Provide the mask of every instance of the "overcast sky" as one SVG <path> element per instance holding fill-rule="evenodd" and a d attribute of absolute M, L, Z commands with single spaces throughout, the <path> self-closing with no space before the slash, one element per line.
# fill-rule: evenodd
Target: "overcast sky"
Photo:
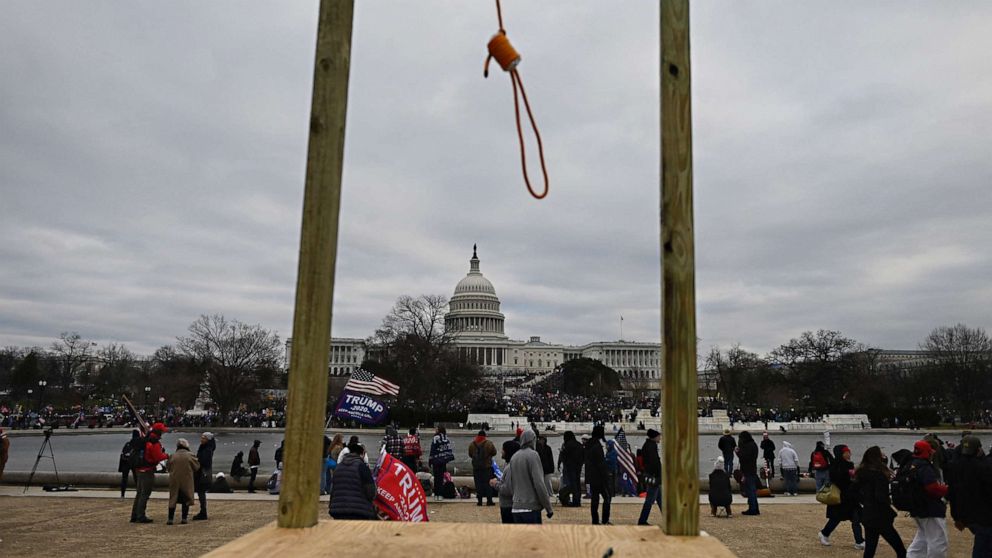
<path fill-rule="evenodd" d="M 5 2 L 0 25 L 0 345 L 47 345 L 64 330 L 101 342 L 120 341 L 142 354 L 175 340 L 200 313 L 218 313 L 291 335 L 318 2 L 12 1 Z M 702 349 L 736 342 L 763 353 L 807 329 L 830 328 L 882 348 L 913 348 L 935 326 L 960 322 L 992 329 L 992 34 L 992 2 L 803 2 L 737 1 L 693 3 L 692 33 L 698 328 Z M 618 315 L 624 314 L 624 339 L 651 341 L 659 339 L 659 203 L 658 16 L 655 2 L 504 1 L 505 26 L 524 60 L 519 68 L 543 135 L 552 185 L 547 200 L 530 199 L 521 178 L 509 79 L 501 70 L 482 79 L 485 45 L 497 26 L 493 2 L 359 2 L 355 22 L 339 254 L 333 325 L 334 336 L 367 337 L 401 294 L 451 294 L 478 242 L 483 272 L 497 287 L 510 336 L 576 344 L 619 338 Z"/>

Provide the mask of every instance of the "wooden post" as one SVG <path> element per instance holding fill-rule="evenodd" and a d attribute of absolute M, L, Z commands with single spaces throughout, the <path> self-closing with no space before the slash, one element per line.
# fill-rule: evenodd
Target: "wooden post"
<path fill-rule="evenodd" d="M 327 398 L 327 383 L 333 294 L 343 161 L 354 0 L 322 0 L 320 4 L 317 37 L 297 287 L 293 328 L 293 349 L 290 360 L 284 465 L 278 513 L 278 527 L 297 528 L 311 527 L 317 523 L 322 455 L 322 441 Z"/>
<path fill-rule="evenodd" d="M 692 181 L 691 92 L 689 13 L 689 0 L 662 0 L 660 5 L 661 49 L 661 157 L 662 327 L 663 372 L 661 386 L 663 397 L 663 511 L 665 532 L 670 535 L 698 536 L 699 505 L 697 389 Z"/>

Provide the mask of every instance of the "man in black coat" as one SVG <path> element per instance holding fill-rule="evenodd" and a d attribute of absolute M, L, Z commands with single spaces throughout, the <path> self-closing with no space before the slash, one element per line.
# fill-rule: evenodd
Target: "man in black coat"
<path fill-rule="evenodd" d="M 648 520 L 652 507 L 656 503 L 660 510 L 662 509 L 661 494 L 661 463 L 659 454 L 658 443 L 660 439 L 660 432 L 650 428 L 647 432 L 647 439 L 642 448 L 642 456 L 644 464 L 644 479 L 647 489 L 647 493 L 637 525 L 648 525 Z"/>
<path fill-rule="evenodd" d="M 557 467 L 562 471 L 562 479 L 561 488 L 568 491 L 560 490 L 560 496 L 562 500 L 562 505 L 566 507 L 579 507 L 581 495 L 581 472 L 585 458 L 583 446 L 576 439 L 573 431 L 566 431 L 563 436 L 563 443 L 559 453 Z"/>
<path fill-rule="evenodd" d="M 732 435 L 730 429 L 724 429 L 724 435 L 718 440 L 718 448 L 722 453 L 724 460 L 724 470 L 729 475 L 733 473 L 734 454 L 737 444 Z"/>
<path fill-rule="evenodd" d="M 591 492 L 591 517 L 593 525 L 600 524 L 599 506 L 600 498 L 602 498 L 602 525 L 609 525 L 611 498 L 608 488 L 609 476 L 605 456 L 605 430 L 602 424 L 593 427 L 592 438 L 588 440 L 585 450 L 585 456 L 586 482 Z"/>
<path fill-rule="evenodd" d="M 739 434 L 738 441 L 737 454 L 740 461 L 740 469 L 742 476 L 742 482 L 745 493 L 748 499 L 748 509 L 741 514 L 746 515 L 760 515 L 757 497 L 758 475 L 757 469 L 758 447 L 751 435 L 748 431 L 743 431 Z"/>
<path fill-rule="evenodd" d="M 194 480 L 195 490 L 198 496 L 200 507 L 199 512 L 193 516 L 193 520 L 208 520 L 206 492 L 210 489 L 213 478 L 212 467 L 212 461 L 216 446 L 213 433 L 205 432 L 201 435 L 199 446 L 197 452 L 197 458 L 200 464 L 200 468 Z"/>
<path fill-rule="evenodd" d="M 992 463 L 985 456 L 979 439 L 968 434 L 957 447 L 957 455 L 949 467 L 948 483 L 949 489 L 948 494 L 954 526 L 960 531 L 968 528 L 974 535 L 973 556 L 992 556 Z"/>
<path fill-rule="evenodd" d="M 768 432 L 763 432 L 763 439 L 760 445 L 760 449 L 762 450 L 762 454 L 767 467 L 769 468 L 770 474 L 769 478 L 774 478 L 774 463 L 776 446 L 772 440 L 770 440 Z"/>

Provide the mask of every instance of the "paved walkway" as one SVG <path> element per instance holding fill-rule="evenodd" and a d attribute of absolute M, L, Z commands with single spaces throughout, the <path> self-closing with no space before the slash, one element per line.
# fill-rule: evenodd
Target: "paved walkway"
<path fill-rule="evenodd" d="M 32 486 L 25 494 L 23 486 L 0 485 L 0 496 L 21 497 L 65 498 L 91 498 L 120 499 L 120 491 L 83 488 L 69 492 L 44 492 L 40 486 Z M 278 495 L 270 495 L 266 493 L 258 492 L 251 494 L 244 492 L 236 492 L 231 494 L 210 493 L 207 499 L 222 501 L 278 501 Z M 811 494 L 806 494 L 793 497 L 779 496 L 772 498 L 759 498 L 759 505 L 816 504 L 815 496 Z M 613 504 L 634 505 L 643 505 L 643 499 L 631 497 L 617 497 L 612 500 Z M 443 504 L 460 505 L 475 505 L 475 498 L 470 499 L 451 499 L 442 501 Z M 168 499 L 168 491 L 157 490 L 152 493 L 151 499 Z M 746 500 L 738 495 L 735 495 L 734 503 L 738 505 L 746 503 Z M 704 494 L 700 496 L 700 504 L 708 506 L 707 496 Z M 127 499 L 133 498 L 134 493 L 133 489 L 129 489 L 126 494 Z M 329 496 L 321 496 L 320 501 L 329 501 Z M 429 504 L 436 504 L 433 499 L 428 497 Z"/>

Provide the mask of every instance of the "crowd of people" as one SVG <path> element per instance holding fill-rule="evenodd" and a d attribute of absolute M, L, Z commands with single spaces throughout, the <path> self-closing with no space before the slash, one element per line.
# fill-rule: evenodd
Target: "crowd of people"
<path fill-rule="evenodd" d="M 974 536 L 973 557 L 992 557 L 992 458 L 985 455 L 980 439 L 965 430 L 959 444 L 946 443 L 933 433 L 914 443 L 912 450 L 902 449 L 887 457 L 878 446 L 869 447 L 856 465 L 849 446 L 840 443 L 830 449 L 820 440 L 810 455 L 805 475 L 814 478 L 818 501 L 826 504 L 826 523 L 817 534 L 820 545 L 831 546 L 831 536 L 841 523 L 850 522 L 855 548 L 863 551 L 864 558 L 874 557 L 881 538 L 890 545 L 898 558 L 947 558 L 948 552 L 947 509 L 949 505 L 953 525 L 959 530 L 969 530 Z M 786 495 L 796 495 L 800 464 L 798 455 L 787 441 L 779 451 L 766 431 L 759 446 L 748 431 L 740 432 L 735 440 L 728 429 L 717 443 L 721 454 L 710 477 L 710 495 L 711 513 L 716 516 L 718 507 L 724 507 L 730 517 L 730 477 L 734 476 L 749 504 L 743 515 L 760 515 L 758 495 L 764 488 L 761 480 L 775 478 L 774 465 L 777 457 Z M 916 532 L 908 549 L 893 526 L 898 511 L 908 513 L 916 525 Z M 735 457 L 739 468 L 733 468 Z"/>
<path fill-rule="evenodd" d="M 659 403 L 658 397 L 642 397 L 588 396 L 559 394 L 533 394 L 527 393 L 508 396 L 496 410 L 516 416 L 527 417 L 529 422 L 582 422 L 615 423 L 629 420 L 633 417 L 623 415 L 625 409 L 652 409 L 656 415 Z"/>

